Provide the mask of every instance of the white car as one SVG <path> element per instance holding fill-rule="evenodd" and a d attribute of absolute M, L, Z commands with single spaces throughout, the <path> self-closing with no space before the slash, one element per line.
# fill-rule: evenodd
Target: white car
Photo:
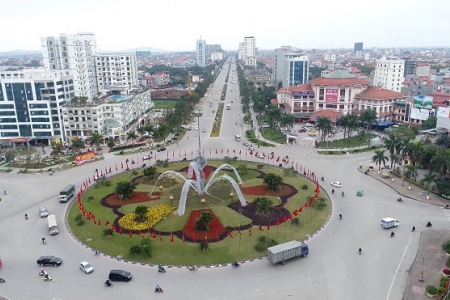
<path fill-rule="evenodd" d="M 150 160 L 152 158 L 152 154 L 150 154 L 145 156 L 142 158 L 145 160 Z"/>
<path fill-rule="evenodd" d="M 83 261 L 82 261 L 79 266 L 80 270 L 87 274 L 92 273 L 94 271 L 93 266 L 88 263 L 89 262 Z"/>
<path fill-rule="evenodd" d="M 249 146 L 250 144 L 248 142 L 244 141 L 243 144 L 245 146 Z"/>
<path fill-rule="evenodd" d="M 262 154 L 258 154 L 256 157 L 261 159 L 265 159 L 265 158 Z"/>
<path fill-rule="evenodd" d="M 340 188 L 342 185 L 340 182 L 336 181 L 331 183 L 332 186 Z"/>
<path fill-rule="evenodd" d="M 253 146 L 250 146 L 248 149 L 248 150 L 253 151 L 255 150 Z"/>

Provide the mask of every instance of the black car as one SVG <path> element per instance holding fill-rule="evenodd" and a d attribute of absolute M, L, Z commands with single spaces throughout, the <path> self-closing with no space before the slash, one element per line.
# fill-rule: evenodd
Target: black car
<path fill-rule="evenodd" d="M 111 270 L 109 274 L 108 278 L 113 281 L 130 281 L 132 278 L 132 273 L 122 270 Z"/>
<path fill-rule="evenodd" d="M 164 147 L 162 147 L 158 149 L 157 152 L 162 152 L 166 150 L 166 148 Z"/>
<path fill-rule="evenodd" d="M 41 256 L 37 261 L 37 262 L 40 266 L 51 265 L 55 267 L 61 265 L 62 261 L 62 259 L 55 256 Z"/>

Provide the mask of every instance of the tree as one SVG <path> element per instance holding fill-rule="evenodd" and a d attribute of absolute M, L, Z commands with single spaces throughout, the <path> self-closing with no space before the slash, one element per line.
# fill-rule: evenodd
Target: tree
<path fill-rule="evenodd" d="M 281 126 L 286 127 L 288 127 L 290 130 L 295 122 L 295 119 L 293 115 L 287 114 L 283 116 L 281 118 L 280 124 L 281 122 Z"/>
<path fill-rule="evenodd" d="M 132 195 L 133 191 L 136 187 L 132 182 L 122 181 L 123 182 L 118 182 L 115 188 L 115 192 L 120 195 L 122 199 L 128 199 Z"/>
<path fill-rule="evenodd" d="M 133 131 L 131 131 L 127 133 L 127 140 L 131 140 L 132 142 L 133 144 L 134 142 L 134 141 L 137 137 L 136 133 Z"/>
<path fill-rule="evenodd" d="M 434 182 L 436 181 L 436 175 L 429 171 L 429 173 L 425 175 L 425 176 L 422 181 L 425 185 L 428 191 L 430 189 L 430 185 Z"/>
<path fill-rule="evenodd" d="M 413 177 L 414 179 L 415 182 L 418 174 L 417 169 L 418 169 L 417 166 L 410 164 L 406 166 L 406 170 L 405 175 L 410 178 Z"/>
<path fill-rule="evenodd" d="M 389 136 L 389 138 L 384 141 L 385 148 L 389 151 L 391 155 L 395 153 L 400 149 L 401 145 L 401 139 L 396 136 L 396 135 L 391 133 Z"/>
<path fill-rule="evenodd" d="M 98 153 L 99 148 L 100 150 L 100 146 L 99 146 L 103 139 L 103 136 L 96 132 L 93 132 L 90 138 L 90 146 L 95 145 L 96 147 L 97 155 Z"/>
<path fill-rule="evenodd" d="M 376 111 L 369 108 L 365 110 L 364 111 L 360 116 L 360 121 L 364 124 L 365 124 L 367 132 L 368 132 L 368 145 L 370 145 L 371 133 L 371 129 L 372 123 L 376 121 L 377 119 L 377 115 Z"/>
<path fill-rule="evenodd" d="M 272 205 L 273 204 L 271 200 L 266 197 L 256 197 L 252 203 L 256 206 L 257 212 L 257 213 L 266 215 L 267 214 L 268 214 L 271 209 Z"/>
<path fill-rule="evenodd" d="M 207 211 L 203 211 L 199 217 L 195 220 L 194 224 L 196 229 L 202 231 L 208 231 L 210 222 L 214 219 L 211 213 Z"/>
<path fill-rule="evenodd" d="M 146 177 L 148 181 L 151 181 L 155 176 L 157 172 L 157 168 L 153 166 L 152 166 L 144 169 L 143 172 L 144 176 Z"/>
<path fill-rule="evenodd" d="M 381 169 L 381 164 L 385 165 L 385 163 L 390 159 L 384 155 L 385 150 L 377 150 L 376 149 L 375 154 L 372 158 L 372 161 L 376 163 L 379 167 L 379 171 L 378 169 L 379 173 Z"/>
<path fill-rule="evenodd" d="M 238 168 L 236 169 L 238 170 L 240 174 L 244 175 L 248 174 L 249 169 L 248 168 L 246 164 L 239 164 Z"/>
<path fill-rule="evenodd" d="M 147 218 L 146 219 L 146 214 L 148 211 L 148 207 L 144 205 L 140 205 L 135 208 L 134 212 L 136 216 L 136 221 L 139 222 L 144 222 Z"/>
<path fill-rule="evenodd" d="M 331 120 L 327 118 L 322 117 L 318 117 L 320 118 L 317 118 L 316 126 L 321 134 L 323 142 L 324 141 L 326 141 L 326 150 L 328 153 L 328 136 L 332 131 L 332 127 Z"/>
<path fill-rule="evenodd" d="M 269 173 L 264 177 L 263 182 L 268 186 L 269 190 L 277 191 L 282 182 L 282 177 L 273 173 Z"/>
<path fill-rule="evenodd" d="M 51 149 L 52 147 L 51 155 L 54 156 L 55 160 L 59 160 L 59 155 L 61 154 L 62 150 L 62 144 L 60 143 L 56 143 L 52 142 Z"/>
<path fill-rule="evenodd" d="M 432 129 L 436 128 L 437 121 L 437 117 L 433 116 L 432 116 L 422 123 L 422 130 Z"/>
<path fill-rule="evenodd" d="M 390 159 L 391 163 L 390 168 L 392 171 L 393 172 L 395 173 L 396 164 L 398 163 L 399 155 L 397 153 L 394 153 L 390 154 Z"/>
<path fill-rule="evenodd" d="M 440 173 L 440 175 L 441 179 L 445 177 L 446 173 L 450 170 L 450 149 L 445 149 L 447 150 L 440 150 L 436 156 L 432 158 L 431 163 L 433 167 L 433 169 Z"/>
<path fill-rule="evenodd" d="M 78 138 L 72 140 L 72 147 L 76 153 L 77 152 L 81 149 L 84 148 L 85 148 L 85 144 L 84 141 Z"/>

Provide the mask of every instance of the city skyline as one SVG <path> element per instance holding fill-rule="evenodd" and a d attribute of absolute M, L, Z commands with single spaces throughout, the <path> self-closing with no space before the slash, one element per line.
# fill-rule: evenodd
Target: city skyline
<path fill-rule="evenodd" d="M 144 47 L 151 47 L 173 52 L 180 51 L 195 51 L 196 41 L 200 36 L 209 44 L 221 44 L 224 50 L 237 50 L 243 36 L 255 36 L 258 49 L 274 49 L 284 45 L 310 49 L 353 48 L 354 42 L 363 42 L 365 50 L 374 47 L 384 48 L 399 47 L 447 47 L 450 43 L 442 38 L 443 34 L 449 30 L 450 26 L 445 20 L 446 13 L 450 8 L 450 2 L 439 0 L 432 0 L 433 5 L 417 0 L 392 2 L 387 0 L 381 0 L 369 7 L 357 0 L 342 0 L 338 2 L 326 0 L 308 7 L 297 1 L 287 0 L 278 9 L 272 5 L 263 5 L 259 2 L 230 0 L 222 7 L 213 6 L 210 1 L 200 0 L 195 4 L 177 0 L 171 2 L 170 10 L 161 2 L 156 2 L 149 5 L 148 1 L 136 0 L 130 3 L 122 0 L 97 1 L 87 0 L 53 2 L 45 1 L 26 0 L 19 3 L 13 2 L 0 10 L 0 25 L 4 28 L 14 28 L 14 30 L 4 30 L 0 32 L 0 51 L 25 50 L 38 50 L 41 37 L 58 36 L 62 33 L 92 32 L 96 35 L 98 48 L 105 51 L 116 51 Z M 370 13 L 363 11 L 357 7 L 368 9 Z M 418 23 L 418 20 L 426 18 L 426 22 Z M 289 21 L 290 14 L 284 12 L 293 12 Z"/>

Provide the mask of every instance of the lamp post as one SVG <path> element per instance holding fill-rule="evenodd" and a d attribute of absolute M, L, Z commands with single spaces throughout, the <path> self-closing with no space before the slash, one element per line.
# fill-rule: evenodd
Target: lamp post
<path fill-rule="evenodd" d="M 205 199 L 201 199 L 202 206 L 202 210 L 204 210 L 204 208 L 206 200 Z"/>
<path fill-rule="evenodd" d="M 229 195 L 230 197 L 230 203 L 231 205 L 233 201 L 234 193 L 231 192 Z"/>
<path fill-rule="evenodd" d="M 162 195 L 163 190 L 163 186 L 161 184 L 159 187 L 160 191 L 160 195 Z"/>
<path fill-rule="evenodd" d="M 162 215 L 164 220 L 164 225 L 165 231 L 167 231 L 166 226 L 166 217 L 168 217 L 164 214 Z"/>
<path fill-rule="evenodd" d="M 171 204 L 173 207 L 173 203 L 174 197 L 171 195 L 169 198 Z"/>

